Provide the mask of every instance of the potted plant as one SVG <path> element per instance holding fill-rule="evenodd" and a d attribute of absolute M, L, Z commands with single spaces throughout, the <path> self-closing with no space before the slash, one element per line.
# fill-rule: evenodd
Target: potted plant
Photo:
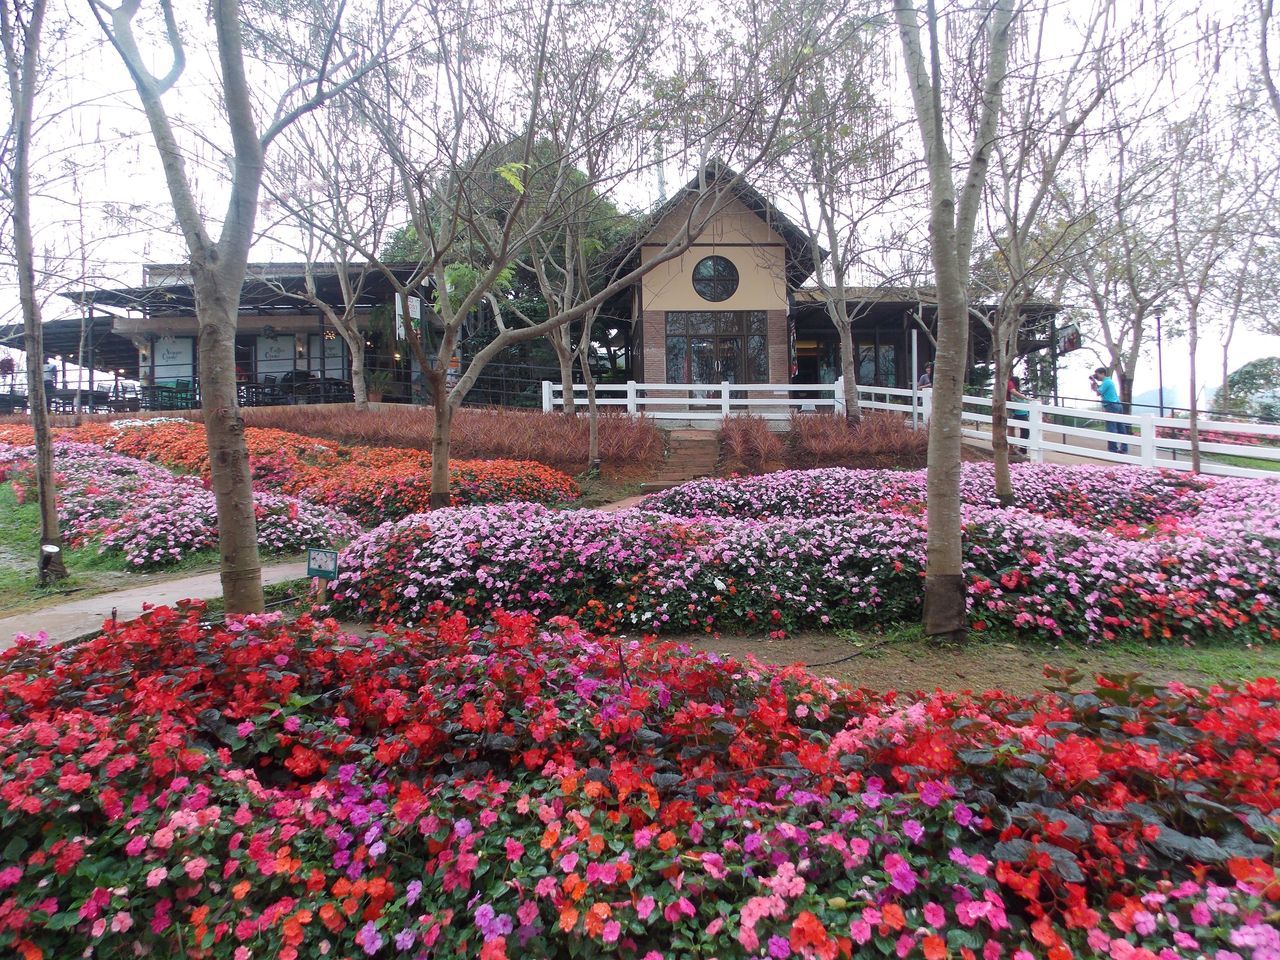
<path fill-rule="evenodd" d="M 386 370 L 366 371 L 365 379 L 367 398 L 370 402 L 381 402 L 387 388 L 393 380 L 393 371 Z"/>

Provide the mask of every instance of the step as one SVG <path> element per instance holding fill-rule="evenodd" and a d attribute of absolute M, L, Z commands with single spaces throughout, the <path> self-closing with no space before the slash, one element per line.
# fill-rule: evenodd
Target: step
<path fill-rule="evenodd" d="M 666 480 L 660 479 L 642 483 L 640 487 L 641 493 L 652 493 L 659 492 L 675 488 L 680 486 L 692 479 L 697 479 L 694 478 Z"/>

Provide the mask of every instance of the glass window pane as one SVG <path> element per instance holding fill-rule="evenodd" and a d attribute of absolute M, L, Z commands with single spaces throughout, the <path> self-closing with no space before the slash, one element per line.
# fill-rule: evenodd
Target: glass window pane
<path fill-rule="evenodd" d="M 720 381 L 716 371 L 715 341 L 709 338 L 690 338 L 690 382 L 697 383 L 715 383 Z"/>
<path fill-rule="evenodd" d="M 753 311 L 748 314 L 748 332 L 753 335 L 767 336 L 767 314 L 762 311 Z"/>
<path fill-rule="evenodd" d="M 877 386 L 897 386 L 896 377 L 896 365 L 895 346 L 891 344 L 881 345 L 878 361 Z"/>
<path fill-rule="evenodd" d="M 696 334 L 709 335 L 715 333 L 716 329 L 715 320 L 716 314 L 708 312 L 695 312 L 690 314 L 689 331 L 692 334 Z"/>
<path fill-rule="evenodd" d="M 875 349 L 873 345 L 863 345 L 859 344 L 856 348 L 858 359 L 857 380 L 860 385 L 875 385 L 876 364 Z"/>
<path fill-rule="evenodd" d="M 667 312 L 667 335 L 687 333 L 688 318 L 688 314 L 684 312 Z"/>
<path fill-rule="evenodd" d="M 692 283 L 696 292 L 705 299 L 712 302 L 720 302 L 729 298 L 737 289 L 739 278 L 737 269 L 729 259 L 718 255 L 714 255 L 702 259 L 695 266 L 692 272 Z"/>
<path fill-rule="evenodd" d="M 741 321 L 738 314 L 733 312 L 722 312 L 717 315 L 717 332 L 723 335 L 737 335 L 741 334 Z"/>
<path fill-rule="evenodd" d="M 687 367 L 688 339 L 682 336 L 668 336 L 666 343 L 666 349 L 667 383 L 682 383 L 687 382 Z"/>
<path fill-rule="evenodd" d="M 738 337 L 727 337 L 719 340 L 719 367 L 718 372 L 720 380 L 735 383 L 742 382 L 742 339 Z"/>
<path fill-rule="evenodd" d="M 767 338 L 760 335 L 753 335 L 747 338 L 747 377 L 750 382 L 757 383 L 768 383 L 768 365 Z"/>

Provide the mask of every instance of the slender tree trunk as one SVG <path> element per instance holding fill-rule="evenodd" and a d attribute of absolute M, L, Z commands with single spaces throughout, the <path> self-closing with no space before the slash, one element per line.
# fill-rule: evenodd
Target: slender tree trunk
<path fill-rule="evenodd" d="M 35 259 L 30 204 L 30 160 L 34 105 L 39 73 L 40 46 L 45 6 L 44 0 L 35 0 L 28 14 L 26 30 L 19 39 L 19 20 L 7 10 L 3 15 L 6 70 L 13 108 L 12 205 L 15 262 L 18 276 L 20 308 L 23 316 L 29 404 L 36 450 L 36 481 L 40 520 L 41 549 L 37 559 L 37 582 L 41 587 L 67 577 L 58 522 L 51 430 L 43 379 L 43 348 L 42 319 L 35 284 Z"/>
<path fill-rule="evenodd" d="M 238 316 L 239 282 L 230 291 L 220 279 L 193 265 L 198 323 L 198 365 L 204 424 L 209 454 L 211 482 L 216 501 L 222 588 L 228 612 L 256 612 L 265 608 L 250 467 L 237 393 L 235 369 L 235 333 Z"/>
<path fill-rule="evenodd" d="M 445 374 L 442 370 L 435 372 L 431 379 L 435 399 L 434 410 L 434 425 L 431 452 L 431 483 L 430 508 L 435 509 L 449 506 L 451 500 L 449 467 L 452 417 L 454 410 L 445 388 Z"/>
<path fill-rule="evenodd" d="M 1229 411 L 1231 400 L 1229 381 L 1229 341 L 1222 346 L 1222 386 L 1215 398 L 1215 407 L 1222 411 Z"/>
<path fill-rule="evenodd" d="M 944 641 L 963 642 L 967 636 L 968 616 L 963 572 L 961 483 L 962 473 L 962 441 L 961 426 L 968 338 L 968 302 L 955 254 L 956 242 L 953 205 L 940 197 L 932 203 L 930 230 L 938 297 L 938 348 L 934 363 L 932 414 L 929 423 L 927 482 L 928 532 L 924 606 L 924 626 L 926 634 Z"/>
<path fill-rule="evenodd" d="M 838 332 L 841 361 L 841 374 L 843 382 L 843 397 L 846 419 L 852 423 L 860 423 L 861 413 L 857 376 L 857 362 L 852 334 L 852 323 L 848 319 L 835 324 Z"/>
<path fill-rule="evenodd" d="M 588 470 L 593 473 L 598 473 L 600 466 L 599 439 L 599 413 L 596 395 L 596 384 L 585 353 L 579 354 L 580 366 L 586 388 L 588 419 L 588 436 L 589 440 L 588 463 Z"/>
<path fill-rule="evenodd" d="M 1011 363 L 1004 342 L 1011 335 L 1010 324 L 1016 324 L 1016 320 L 1007 316 L 1005 308 L 1001 307 L 994 312 L 992 320 L 992 354 L 994 362 L 994 374 L 992 388 L 992 432 L 993 462 L 996 497 L 1002 506 L 1013 506 L 1014 496 L 1010 466 L 1009 420 L 1007 387 L 1011 371 Z"/>
<path fill-rule="evenodd" d="M 87 336 L 87 318 L 83 311 L 83 304 L 81 304 L 82 312 L 80 320 L 80 326 L 77 356 L 79 365 L 83 371 L 85 367 L 85 351 Z M 76 414 L 81 414 L 83 404 L 81 375 L 78 373 L 73 407 Z M 78 425 L 81 421 L 77 417 L 75 421 Z"/>
<path fill-rule="evenodd" d="M 368 407 L 368 393 L 365 372 L 364 360 L 365 346 L 364 336 L 353 324 L 350 330 L 343 324 L 337 324 L 338 330 L 347 346 L 350 357 L 350 368 L 353 400 L 357 408 L 364 409 Z"/>
<path fill-rule="evenodd" d="M 1188 311 L 1188 327 L 1190 358 L 1189 371 L 1189 389 L 1190 393 L 1189 406 L 1189 434 L 1192 472 L 1198 475 L 1201 471 L 1201 461 L 1199 441 L 1198 414 L 1197 354 L 1199 337 L 1198 326 L 1198 304 L 1193 304 Z"/>
<path fill-rule="evenodd" d="M 551 339 L 559 362 L 562 391 L 564 413 L 570 416 L 576 416 L 576 400 L 574 394 L 573 365 L 573 353 L 561 340 L 562 335 L 567 335 L 567 328 L 560 328 L 553 332 Z"/>

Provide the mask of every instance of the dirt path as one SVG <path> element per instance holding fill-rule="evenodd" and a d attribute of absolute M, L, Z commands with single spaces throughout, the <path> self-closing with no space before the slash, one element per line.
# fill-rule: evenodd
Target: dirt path
<path fill-rule="evenodd" d="M 1025 695 L 1045 690 L 1044 666 L 1073 667 L 1089 677 L 1098 672 L 1136 672 L 1152 683 L 1175 681 L 1202 686 L 1214 678 L 1194 669 L 1171 668 L 1160 663 L 1161 651 L 1153 648 L 1148 656 L 1098 649 L 1033 647 L 988 641 L 972 641 L 968 648 L 937 650 L 921 640 L 895 641 L 873 649 L 876 637 L 853 641 L 835 635 L 814 632 L 774 641 L 737 636 L 710 637 L 703 635 L 676 638 L 695 647 L 732 656 L 753 655 L 765 662 L 777 664 L 803 663 L 819 674 L 871 689 L 983 691 L 996 688 Z"/>
<path fill-rule="evenodd" d="M 157 583 L 150 583 L 111 593 L 105 593 L 13 615 L 0 620 L 0 649 L 8 648 L 17 633 L 34 634 L 42 630 L 52 639 L 62 641 L 71 640 L 99 629 L 114 614 L 120 620 L 133 619 L 141 614 L 143 605 L 171 605 L 182 599 L 212 599 L 221 597 L 222 591 L 219 572 L 213 571 Z M 295 561 L 262 567 L 264 585 L 302 578 L 306 573 L 306 561 Z"/>

